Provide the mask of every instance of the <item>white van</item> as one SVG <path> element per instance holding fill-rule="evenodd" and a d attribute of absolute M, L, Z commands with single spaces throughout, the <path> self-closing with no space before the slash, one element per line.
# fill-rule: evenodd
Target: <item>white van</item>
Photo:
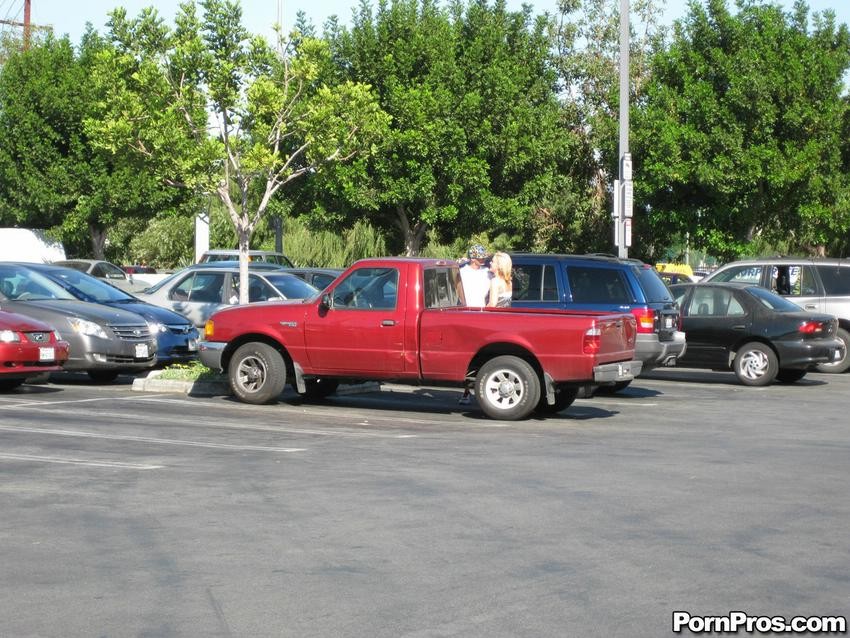
<path fill-rule="evenodd" d="M 66 259 L 65 249 L 61 243 L 47 238 L 43 230 L 16 228 L 0 228 L 0 261 L 9 261 L 47 263 Z"/>

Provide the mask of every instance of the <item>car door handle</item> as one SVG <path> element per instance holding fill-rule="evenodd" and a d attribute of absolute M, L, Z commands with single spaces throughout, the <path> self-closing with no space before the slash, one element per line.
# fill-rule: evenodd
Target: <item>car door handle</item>
<path fill-rule="evenodd" d="M 734 330 L 745 330 L 747 326 L 743 325 L 733 325 L 732 328 Z"/>
<path fill-rule="evenodd" d="M 382 327 L 391 327 L 396 325 L 396 321 L 392 320 L 384 320 L 380 323 Z"/>
<path fill-rule="evenodd" d="M 804 307 L 807 310 L 817 310 L 818 308 L 817 304 L 805 304 Z"/>

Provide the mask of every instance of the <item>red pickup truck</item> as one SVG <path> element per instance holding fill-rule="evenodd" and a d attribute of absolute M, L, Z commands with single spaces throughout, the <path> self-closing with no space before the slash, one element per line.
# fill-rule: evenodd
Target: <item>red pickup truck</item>
<path fill-rule="evenodd" d="M 558 412 L 571 404 L 581 386 L 627 381 L 640 373 L 641 362 L 634 360 L 636 324 L 630 313 L 584 313 L 572 311 L 507 308 L 466 308 L 457 265 L 451 261 L 411 258 L 382 258 L 357 261 L 317 297 L 299 302 L 273 302 L 244 305 L 215 312 L 205 326 L 205 340 L 199 344 L 199 359 L 210 368 L 227 371 L 234 396 L 247 403 L 276 402 L 288 379 L 300 395 L 313 399 L 322 398 L 334 392 L 340 380 L 393 380 L 411 384 L 474 386 L 480 407 L 489 417 L 506 420 L 522 419 L 534 412 Z"/>

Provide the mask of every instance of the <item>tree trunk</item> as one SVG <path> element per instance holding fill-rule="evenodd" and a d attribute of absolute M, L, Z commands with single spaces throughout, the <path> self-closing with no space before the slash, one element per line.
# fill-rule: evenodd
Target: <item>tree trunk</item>
<path fill-rule="evenodd" d="M 95 259 L 101 260 L 105 260 L 105 248 L 107 237 L 107 232 L 105 228 L 99 227 L 92 223 L 89 223 L 89 228 L 93 255 Z"/>
<path fill-rule="evenodd" d="M 403 206 L 399 205 L 396 209 L 397 218 L 396 222 L 402 233 L 405 247 L 405 256 L 417 256 L 421 249 L 421 245 L 427 231 L 428 226 L 426 222 L 418 221 L 411 227 L 409 218 L 406 210 Z"/>

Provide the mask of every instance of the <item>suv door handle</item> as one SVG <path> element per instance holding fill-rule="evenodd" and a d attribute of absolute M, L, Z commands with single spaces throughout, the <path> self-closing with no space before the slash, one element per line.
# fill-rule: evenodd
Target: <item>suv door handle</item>
<path fill-rule="evenodd" d="M 384 320 L 380 323 L 382 327 L 391 327 L 396 325 L 396 322 L 393 320 Z"/>

